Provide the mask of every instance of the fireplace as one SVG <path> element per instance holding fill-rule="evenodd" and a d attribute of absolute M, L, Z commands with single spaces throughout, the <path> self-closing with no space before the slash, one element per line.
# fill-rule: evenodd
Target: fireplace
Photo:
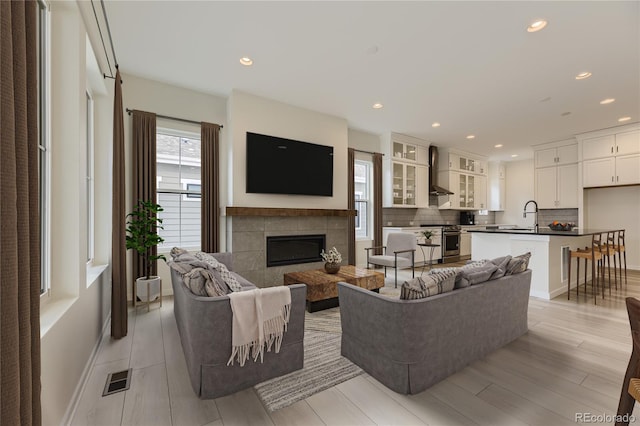
<path fill-rule="evenodd" d="M 323 261 L 319 253 L 326 248 L 326 237 L 323 233 L 322 235 L 301 235 L 271 236 L 266 238 L 267 242 L 266 259 L 267 267 L 306 263 Z"/>

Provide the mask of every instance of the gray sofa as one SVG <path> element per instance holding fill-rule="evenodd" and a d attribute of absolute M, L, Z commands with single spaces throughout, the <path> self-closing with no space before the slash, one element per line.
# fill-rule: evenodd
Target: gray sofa
<path fill-rule="evenodd" d="M 342 282 L 338 284 L 342 329 L 342 354 L 390 389 L 403 394 L 414 394 L 422 391 L 517 338 L 528 331 L 527 315 L 531 277 L 531 269 L 522 273 L 508 276 L 418 300 L 404 300 L 392 299 Z"/>
<path fill-rule="evenodd" d="M 250 360 L 241 368 L 236 361 L 233 366 L 226 366 L 231 354 L 231 343 L 232 313 L 228 296 L 212 297 L 195 296 L 183 283 L 181 275 L 170 267 L 174 296 L 174 313 L 192 386 L 196 394 L 202 399 L 216 398 L 233 393 L 274 377 L 280 376 L 302 368 L 303 362 L 304 313 L 306 294 L 306 286 L 302 284 L 291 285 L 291 310 L 288 328 L 284 335 L 280 353 L 265 352 L 263 363 Z M 231 253 L 217 253 L 212 256 L 232 270 Z M 244 288 L 252 286 L 248 281 L 234 273 Z"/>

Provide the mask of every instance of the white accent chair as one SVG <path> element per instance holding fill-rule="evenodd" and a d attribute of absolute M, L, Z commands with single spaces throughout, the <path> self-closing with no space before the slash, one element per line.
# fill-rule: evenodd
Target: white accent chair
<path fill-rule="evenodd" d="M 407 233 L 389 233 L 387 239 L 387 245 L 375 247 L 365 248 L 367 252 L 367 269 L 370 264 L 384 266 L 385 278 L 387 267 L 393 267 L 395 270 L 395 286 L 397 289 L 397 272 L 398 268 L 404 268 L 411 267 L 412 271 L 412 277 L 415 277 L 415 252 L 417 248 L 417 241 L 415 235 Z M 380 255 L 370 254 L 370 250 L 376 250 L 383 249 L 385 254 Z"/>

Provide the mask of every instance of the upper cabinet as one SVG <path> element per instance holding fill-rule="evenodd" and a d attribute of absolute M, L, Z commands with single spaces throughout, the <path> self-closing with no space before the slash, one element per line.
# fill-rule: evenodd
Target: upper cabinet
<path fill-rule="evenodd" d="M 534 154 L 535 158 L 535 195 L 539 208 L 549 209 L 560 208 L 578 208 L 578 146 L 574 139 L 536 146 Z"/>
<path fill-rule="evenodd" d="M 402 142 L 393 140 L 392 145 L 392 158 L 396 160 L 426 165 L 428 164 L 428 150 L 426 147 L 415 144 Z"/>
<path fill-rule="evenodd" d="M 583 188 L 640 184 L 640 130 L 632 130 L 630 131 L 621 131 L 617 133 L 600 135 L 595 137 L 585 137 L 582 141 L 583 173 Z"/>
<path fill-rule="evenodd" d="M 474 174 L 487 175 L 487 163 L 486 158 L 477 155 L 453 151 L 448 151 L 443 149 L 440 154 L 439 169 L 442 170 L 448 170 Z"/>
<path fill-rule="evenodd" d="M 470 210 L 488 210 L 487 163 L 486 157 L 460 151 L 441 149 L 439 153 L 439 172 L 438 176 L 439 184 L 454 193 L 453 195 L 444 195 L 439 197 L 439 203 L 441 209 Z"/>
<path fill-rule="evenodd" d="M 576 163 L 578 162 L 578 147 L 577 143 L 573 142 L 567 145 L 564 145 L 537 150 L 535 152 L 535 166 L 536 168 L 553 166 Z"/>
<path fill-rule="evenodd" d="M 383 207 L 428 207 L 429 197 L 428 154 L 428 142 L 405 135 L 394 133 L 390 133 L 383 136 L 383 152 L 385 156 L 383 163 Z"/>

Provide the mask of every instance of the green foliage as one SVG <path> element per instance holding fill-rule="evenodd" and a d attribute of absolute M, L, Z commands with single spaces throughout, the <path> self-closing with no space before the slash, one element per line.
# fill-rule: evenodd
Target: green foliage
<path fill-rule="evenodd" d="M 157 229 L 164 229 L 162 223 L 162 219 L 157 217 L 158 213 L 164 210 L 161 206 L 150 201 L 144 201 L 140 200 L 133 211 L 127 215 L 126 242 L 126 248 L 135 250 L 145 261 L 146 279 L 150 279 L 152 263 L 160 259 L 167 261 L 165 255 L 152 255 L 152 248 L 163 242 L 165 240 L 157 234 Z"/>
<path fill-rule="evenodd" d="M 421 231 L 426 240 L 427 239 L 431 239 L 433 232 L 428 230 Z"/>

